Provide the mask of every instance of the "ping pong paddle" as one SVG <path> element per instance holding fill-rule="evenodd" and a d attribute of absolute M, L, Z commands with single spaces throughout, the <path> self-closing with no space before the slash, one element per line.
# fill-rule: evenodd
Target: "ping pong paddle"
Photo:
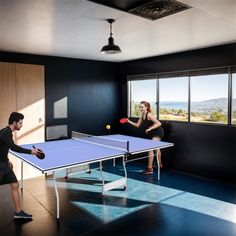
<path fill-rule="evenodd" d="M 127 118 L 121 118 L 120 121 L 121 124 L 123 124 L 127 123 Z"/>
<path fill-rule="evenodd" d="M 40 149 L 39 149 L 34 146 L 33 147 L 33 148 L 38 150 L 39 153 L 35 156 L 40 159 L 41 159 L 41 160 L 45 158 L 45 156 L 44 152 Z"/>

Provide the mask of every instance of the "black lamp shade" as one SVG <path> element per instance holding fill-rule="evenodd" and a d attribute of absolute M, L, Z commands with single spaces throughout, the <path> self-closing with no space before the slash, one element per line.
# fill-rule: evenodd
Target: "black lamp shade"
<path fill-rule="evenodd" d="M 108 41 L 108 45 L 106 45 L 101 49 L 101 53 L 106 54 L 111 54 L 120 53 L 121 51 L 120 47 L 114 44 L 114 40 L 113 37 L 109 37 Z"/>
<path fill-rule="evenodd" d="M 112 36 L 112 23 L 116 20 L 112 19 L 108 19 L 107 21 L 110 25 L 110 37 L 108 39 L 108 45 L 106 45 L 101 49 L 101 53 L 106 54 L 111 54 L 120 53 L 121 51 L 121 50 L 119 46 L 114 44 L 114 38 Z"/>

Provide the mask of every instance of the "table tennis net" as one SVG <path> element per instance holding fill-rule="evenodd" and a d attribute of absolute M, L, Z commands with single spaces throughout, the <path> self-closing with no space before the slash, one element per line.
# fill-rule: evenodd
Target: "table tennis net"
<path fill-rule="evenodd" d="M 83 133 L 72 131 L 72 139 L 77 139 L 79 140 L 88 142 L 93 143 L 98 145 L 107 146 L 112 148 L 121 149 L 128 152 L 129 150 L 129 141 L 120 140 L 114 139 L 108 137 L 96 136 Z"/>

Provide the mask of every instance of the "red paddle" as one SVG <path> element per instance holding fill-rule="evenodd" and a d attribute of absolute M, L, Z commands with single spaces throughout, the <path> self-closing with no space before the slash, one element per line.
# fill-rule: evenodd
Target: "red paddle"
<path fill-rule="evenodd" d="M 127 118 L 121 118 L 120 121 L 121 124 L 123 124 L 127 123 Z"/>

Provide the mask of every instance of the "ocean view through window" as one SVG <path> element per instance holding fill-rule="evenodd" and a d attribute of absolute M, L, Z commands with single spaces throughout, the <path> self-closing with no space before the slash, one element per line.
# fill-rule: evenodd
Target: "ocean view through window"
<path fill-rule="evenodd" d="M 216 75 L 212 75 L 196 76 L 190 78 L 191 87 L 190 90 L 191 97 L 190 98 L 191 103 L 190 104 L 190 121 L 195 122 L 218 123 L 227 124 L 228 108 L 228 74 L 220 74 Z"/>
<path fill-rule="evenodd" d="M 159 119 L 162 120 L 169 120 L 188 121 L 188 77 L 179 77 L 175 78 L 159 79 L 159 102 L 160 106 L 159 111 Z"/>

